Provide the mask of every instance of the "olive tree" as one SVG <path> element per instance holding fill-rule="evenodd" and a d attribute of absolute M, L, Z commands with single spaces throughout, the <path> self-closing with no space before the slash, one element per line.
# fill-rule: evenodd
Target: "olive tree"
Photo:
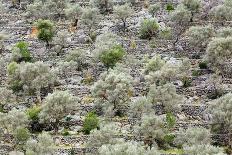
<path fill-rule="evenodd" d="M 212 122 L 213 126 L 212 126 L 215 131 L 223 132 L 224 131 L 228 132 L 229 143 L 229 147 L 232 148 L 232 137 L 231 133 L 232 129 L 232 112 L 231 114 L 232 106 L 232 94 L 230 93 L 228 93 L 223 96 L 217 99 L 210 102 L 209 111 L 212 116 Z"/>
<path fill-rule="evenodd" d="M 89 41 L 93 42 L 94 40 L 95 35 L 94 32 L 96 29 L 100 21 L 100 15 L 98 9 L 94 8 L 85 8 L 84 10 L 83 8 L 82 14 L 80 18 L 80 24 L 84 26 L 84 29 L 89 37 L 90 37 L 91 40 Z"/>
<path fill-rule="evenodd" d="M 209 43 L 206 50 L 206 59 L 214 70 L 221 72 L 231 72 L 231 69 L 229 68 L 223 69 L 225 68 L 227 63 L 231 62 L 232 56 L 232 37 L 229 37 L 225 38 L 213 38 Z"/>
<path fill-rule="evenodd" d="M 18 110 L 14 108 L 12 110 L 7 113 L 0 113 L 0 123 L 1 121 L 0 125 L 2 129 L 3 128 L 8 133 L 14 133 L 12 132 L 16 131 L 16 129 L 20 127 L 23 128 L 27 127 L 29 122 L 28 118 L 25 112 L 21 110 Z"/>
<path fill-rule="evenodd" d="M 140 26 L 139 33 L 141 39 L 147 39 L 151 40 L 152 38 L 153 37 L 158 35 L 159 29 L 159 25 L 156 19 L 145 19 L 141 22 Z"/>
<path fill-rule="evenodd" d="M 151 5 L 150 5 L 148 9 L 149 12 L 152 16 L 154 18 L 156 13 L 160 10 L 161 6 L 161 4 L 159 3 Z"/>
<path fill-rule="evenodd" d="M 162 105 L 164 108 L 165 112 L 170 113 L 177 111 L 180 109 L 180 104 L 184 103 L 183 102 L 183 98 L 182 96 L 177 94 L 175 86 L 173 84 L 167 83 L 167 84 L 160 86 L 156 86 L 155 84 L 151 85 L 150 89 L 147 96 L 148 96 L 148 99 L 152 104 L 157 105 Z"/>
<path fill-rule="evenodd" d="M 201 0 L 182 0 L 181 2 L 185 7 L 185 8 L 191 12 L 191 17 L 190 21 L 193 21 L 193 18 L 195 14 L 199 12 L 202 6 L 201 5 Z"/>
<path fill-rule="evenodd" d="M 56 91 L 51 94 L 47 94 L 49 95 L 44 99 L 41 111 L 39 115 L 39 118 L 41 122 L 47 123 L 51 123 L 53 126 L 56 133 L 58 132 L 59 124 L 60 126 L 60 121 L 72 111 L 74 107 L 78 105 L 78 101 L 77 98 L 76 98 L 66 91 Z"/>
<path fill-rule="evenodd" d="M 216 37 L 222 37 L 224 38 L 228 37 L 232 37 L 232 28 L 230 27 L 223 27 L 219 29 L 219 31 L 218 29 L 216 33 Z"/>
<path fill-rule="evenodd" d="M 135 11 L 128 5 L 130 4 L 125 4 L 123 5 L 118 5 L 114 7 L 114 14 L 115 18 L 122 21 L 123 23 L 123 27 L 125 31 L 127 20 L 133 13 Z"/>
<path fill-rule="evenodd" d="M 95 47 L 95 48 L 93 52 L 95 58 L 99 59 L 107 68 L 111 68 L 115 66 L 120 60 L 122 60 L 125 54 L 125 52 L 124 48 L 120 45 L 119 38 L 119 37 L 112 33 L 105 33 L 100 35 L 96 38 Z"/>
<path fill-rule="evenodd" d="M 131 95 L 132 95 L 133 89 L 133 79 L 128 72 L 120 68 L 119 69 L 115 68 L 113 69 L 109 69 L 109 71 L 102 74 L 97 82 L 95 82 L 91 90 L 93 96 L 96 100 L 96 104 L 102 108 L 103 108 L 105 115 L 121 115 L 125 112 L 122 111 L 123 106 L 129 104 Z"/>
<path fill-rule="evenodd" d="M 91 62 L 88 62 L 87 58 L 86 60 L 86 51 L 81 49 L 76 49 L 69 51 L 65 57 L 65 60 L 58 63 L 59 67 L 58 65 L 59 72 L 60 74 L 64 74 L 65 76 L 69 73 L 72 73 L 78 70 L 82 70 L 84 67 L 89 66 L 87 65 Z"/>
<path fill-rule="evenodd" d="M 176 144 L 181 146 L 185 145 L 190 146 L 200 144 L 204 145 L 205 144 L 210 144 L 211 140 L 211 135 L 209 130 L 205 128 L 201 127 L 190 127 L 186 129 L 182 129 L 182 127 L 176 134 L 175 142 Z"/>
<path fill-rule="evenodd" d="M 143 114 L 147 114 L 154 113 L 154 109 L 151 107 L 153 106 L 151 102 L 149 102 L 149 101 L 145 96 L 141 96 L 143 97 L 140 97 L 130 103 L 130 108 L 128 112 L 129 117 L 132 118 L 136 118 L 140 119 L 141 118 Z"/>
<path fill-rule="evenodd" d="M 223 149 L 224 148 L 222 148 L 208 144 L 197 144 L 195 145 L 190 146 L 186 146 L 183 148 L 184 152 L 185 153 L 191 155 L 200 155 L 207 154 L 211 155 L 209 154 L 216 155 L 226 155 L 226 152 L 225 154 Z"/>
<path fill-rule="evenodd" d="M 191 16 L 191 11 L 187 10 L 183 5 L 178 5 L 178 7 L 173 11 L 171 13 L 169 17 L 170 23 L 171 26 L 169 27 L 175 27 L 175 30 L 172 30 L 176 33 L 172 35 L 174 35 L 175 36 L 173 46 L 174 44 L 174 48 L 176 44 L 179 40 L 181 36 L 186 30 L 190 21 L 191 21 L 192 15 Z"/>
<path fill-rule="evenodd" d="M 160 142 L 161 143 L 164 138 L 166 134 L 164 128 L 164 122 L 162 117 L 161 116 L 157 116 L 153 114 L 154 115 L 143 115 L 140 122 L 134 127 L 135 129 L 134 134 L 138 137 L 142 138 L 143 141 L 145 145 L 147 145 L 151 148 L 157 145 L 156 142 Z"/>
<path fill-rule="evenodd" d="M 115 144 L 120 140 L 117 138 L 115 138 L 115 136 L 120 134 L 120 130 L 119 126 L 115 123 L 101 123 L 99 129 L 100 127 L 99 131 L 98 129 L 91 130 L 90 135 L 90 137 L 87 143 L 87 146 L 92 147 L 101 147 L 102 145 L 111 144 Z"/>
<path fill-rule="evenodd" d="M 37 36 L 39 40 L 46 42 L 46 47 L 50 47 L 50 43 L 52 40 L 55 33 L 54 26 L 54 24 L 49 20 L 43 20 L 39 19 L 35 24 L 36 28 L 37 28 L 38 32 Z"/>
<path fill-rule="evenodd" d="M 81 16 L 82 10 L 81 6 L 78 4 L 73 5 L 72 3 L 72 5 L 70 4 L 65 10 L 65 15 L 71 20 L 73 24 L 72 25 L 76 27 Z"/>
<path fill-rule="evenodd" d="M 91 6 L 94 7 L 95 7 L 100 10 L 100 13 L 105 14 L 112 12 L 113 8 L 113 0 L 91 0 L 90 3 Z"/>
<path fill-rule="evenodd" d="M 39 102 L 41 101 L 41 95 L 42 89 L 47 89 L 48 91 L 53 87 L 57 80 L 56 71 L 54 68 L 50 68 L 49 65 L 46 64 L 42 62 L 28 63 L 29 62 L 25 63 L 18 64 L 14 62 L 12 62 L 12 63 L 8 65 L 8 82 L 10 86 L 11 89 L 15 92 L 21 91 L 22 89 L 25 93 L 32 94 L 36 94 Z"/>
<path fill-rule="evenodd" d="M 204 50 L 207 46 L 211 39 L 215 34 L 214 28 L 210 25 L 206 26 L 193 26 L 188 29 L 187 34 L 187 35 L 189 39 L 189 41 L 193 48 L 199 50 L 200 52 L 204 51 Z"/>
<path fill-rule="evenodd" d="M 98 151 L 99 151 L 99 154 L 104 155 L 122 155 L 120 154 L 127 155 L 140 155 L 144 154 L 149 155 L 161 155 L 162 153 L 158 149 L 154 147 L 151 149 L 146 150 L 144 146 L 143 147 L 140 143 L 133 141 L 124 142 L 126 141 L 121 141 L 118 143 L 113 145 L 109 144 L 101 146 Z"/>
<path fill-rule="evenodd" d="M 212 17 L 212 19 L 219 22 L 223 25 L 224 25 L 224 22 L 229 21 L 231 21 L 232 19 L 232 2 L 229 0 L 225 0 L 225 2 L 224 3 L 214 7 L 210 10 L 210 13 Z"/>
<path fill-rule="evenodd" d="M 25 147 L 26 149 L 26 155 L 40 155 L 44 154 L 49 155 L 54 155 L 56 149 L 55 146 L 53 139 L 51 135 L 45 132 L 41 132 L 43 133 L 39 134 L 37 140 L 35 139 L 30 138 L 27 142 Z"/>

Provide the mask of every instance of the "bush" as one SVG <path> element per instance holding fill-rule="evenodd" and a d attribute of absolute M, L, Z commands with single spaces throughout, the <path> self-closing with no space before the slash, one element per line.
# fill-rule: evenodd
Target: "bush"
<path fill-rule="evenodd" d="M 92 112 L 91 112 L 87 114 L 84 121 L 83 128 L 83 132 L 86 134 L 90 134 L 90 131 L 94 129 L 99 127 L 99 119 L 98 119 L 96 114 Z"/>
<path fill-rule="evenodd" d="M 161 5 L 159 2 L 158 4 L 154 4 L 149 6 L 148 10 L 149 12 L 152 16 L 153 17 L 154 17 L 156 13 L 160 10 L 161 6 Z"/>
<path fill-rule="evenodd" d="M 193 70 L 192 72 L 192 76 L 195 76 L 196 77 L 200 75 L 200 71 L 198 70 Z"/>
<path fill-rule="evenodd" d="M 171 11 L 175 10 L 173 5 L 169 3 L 169 4 L 166 5 L 166 9 L 167 11 Z"/>
<path fill-rule="evenodd" d="M 27 62 L 31 62 L 32 60 L 32 56 L 31 58 L 30 52 L 28 48 L 28 43 L 24 42 L 25 41 L 21 41 L 19 42 L 15 45 L 15 46 L 12 51 L 13 56 L 12 57 L 13 61 L 20 62 L 24 61 Z"/>
<path fill-rule="evenodd" d="M 110 68 L 114 67 L 116 63 L 117 63 L 120 59 L 121 61 L 125 53 L 124 48 L 123 50 L 122 46 L 118 45 L 114 47 L 108 51 L 104 51 L 100 56 L 99 58 L 102 63 L 107 67 L 109 68 L 110 66 Z"/>
<path fill-rule="evenodd" d="M 46 42 L 46 46 L 49 47 L 49 42 L 52 41 L 53 35 L 54 37 L 54 24 L 49 20 L 40 20 L 42 19 L 38 20 L 39 21 L 35 23 L 37 24 L 35 24 L 37 29 L 38 29 L 38 36 L 37 34 L 38 39 L 43 41 Z"/>
<path fill-rule="evenodd" d="M 28 129 L 26 128 L 21 127 L 17 128 L 14 132 L 16 133 L 14 133 L 14 137 L 18 145 L 22 144 L 26 144 L 25 143 L 30 137 L 30 133 Z"/>
<path fill-rule="evenodd" d="M 200 62 L 199 64 L 199 68 L 202 69 L 207 69 L 208 67 L 206 62 Z"/>
<path fill-rule="evenodd" d="M 146 19 L 142 21 L 139 32 L 141 40 L 142 39 L 149 39 L 149 40 L 157 34 L 159 29 L 159 26 L 156 20 L 154 19 Z"/>
<path fill-rule="evenodd" d="M 29 118 L 30 119 L 34 121 L 38 120 L 40 118 L 38 117 L 41 110 L 41 107 L 39 106 L 35 106 L 27 110 L 27 114 Z"/>

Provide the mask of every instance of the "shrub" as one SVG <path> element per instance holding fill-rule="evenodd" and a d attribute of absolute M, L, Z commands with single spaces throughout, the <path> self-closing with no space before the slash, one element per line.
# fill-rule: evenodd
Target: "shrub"
<path fill-rule="evenodd" d="M 206 57 L 207 63 L 208 61 L 210 65 L 214 70 L 222 72 L 226 70 L 223 70 L 223 66 L 228 62 L 231 60 L 232 56 L 232 37 L 228 37 L 226 38 L 215 38 L 210 41 L 207 47 L 206 52 Z M 229 70 L 228 68 L 227 70 Z"/>
<path fill-rule="evenodd" d="M 39 114 L 41 110 L 41 107 L 39 106 L 35 106 L 27 110 L 27 114 L 29 118 L 30 119 L 34 121 L 38 120 L 39 118 Z"/>
<path fill-rule="evenodd" d="M 71 25 L 76 26 L 77 26 L 78 21 L 82 13 L 82 9 L 79 4 L 74 4 L 76 5 L 71 4 L 73 5 L 69 5 L 65 10 L 65 14 L 68 18 L 72 20 L 73 24 Z"/>
<path fill-rule="evenodd" d="M 26 155 L 50 155 L 54 154 L 56 149 L 55 146 L 52 136 L 45 132 L 42 132 L 42 134 L 39 134 L 37 140 L 30 138 L 27 142 L 25 147 L 26 149 Z"/>
<path fill-rule="evenodd" d="M 149 40 L 156 35 L 157 35 L 159 28 L 159 26 L 156 20 L 154 19 L 146 19 L 142 21 L 139 32 L 141 40 L 142 39 L 149 39 Z"/>
<path fill-rule="evenodd" d="M 96 82 L 94 84 L 91 90 L 91 92 L 93 96 L 96 100 L 95 99 L 96 106 L 97 106 L 102 110 L 103 110 L 104 114 L 110 116 L 114 115 L 118 115 L 120 116 L 124 114 L 123 107 L 128 104 L 130 103 L 130 98 L 133 91 L 133 79 L 130 75 L 127 70 L 121 67 L 116 66 L 114 69 L 109 69 L 109 71 L 102 74 L 101 73 L 100 79 Z"/>
<path fill-rule="evenodd" d="M 99 127 L 99 119 L 98 119 L 96 114 L 92 112 L 91 112 L 87 114 L 84 120 L 83 129 L 84 133 L 86 134 L 90 134 L 90 131 L 94 129 Z"/>
<path fill-rule="evenodd" d="M 189 128 L 185 130 L 186 129 L 180 129 L 176 134 L 175 143 L 178 145 L 183 146 L 181 145 L 186 145 L 190 146 L 200 144 L 210 144 L 211 140 L 211 135 L 209 130 L 202 127 L 189 127 Z"/>
<path fill-rule="evenodd" d="M 200 75 L 200 71 L 198 70 L 193 70 L 192 72 L 192 76 L 196 77 Z"/>
<path fill-rule="evenodd" d="M 184 153 L 192 155 L 197 155 L 210 154 L 214 155 L 212 154 L 217 155 L 226 155 L 223 150 L 223 148 L 218 147 L 208 144 L 207 145 L 203 144 L 199 145 L 201 144 L 197 144 L 195 145 L 190 146 L 186 146 L 182 149 L 184 149 Z"/>
<path fill-rule="evenodd" d="M 60 120 L 62 119 L 69 114 L 70 111 L 72 110 L 76 103 L 76 98 L 74 97 L 66 91 L 56 91 L 51 94 L 50 94 L 44 99 L 44 103 L 43 105 L 40 113 L 39 116 L 41 122 L 50 123 L 52 124 L 56 133 L 57 133 L 59 126 Z"/>
<path fill-rule="evenodd" d="M 39 19 L 35 24 L 38 31 L 38 36 L 37 34 L 38 39 L 43 41 L 46 42 L 46 46 L 48 47 L 50 46 L 49 42 L 53 40 L 52 39 L 54 35 L 54 24 L 49 20 L 43 20 Z"/>
<path fill-rule="evenodd" d="M 207 69 L 208 67 L 207 62 L 200 62 L 199 64 L 199 68 L 202 69 Z"/>
<path fill-rule="evenodd" d="M 18 63 L 23 61 L 26 62 L 31 62 L 32 60 L 32 58 L 30 52 L 28 48 L 28 44 L 26 42 L 20 41 L 22 42 L 18 42 L 14 47 L 12 51 L 12 55 L 13 53 L 12 57 L 13 61 L 19 62 Z"/>
<path fill-rule="evenodd" d="M 216 37 L 224 37 L 222 38 L 231 37 L 232 35 L 232 28 L 230 27 L 224 27 L 220 29 L 217 31 Z"/>
<path fill-rule="evenodd" d="M 155 84 L 151 85 L 150 89 L 147 96 L 150 102 L 155 105 L 159 105 L 161 104 L 164 108 L 165 112 L 169 113 L 170 112 L 174 112 L 178 110 L 180 110 L 180 104 L 184 103 L 183 102 L 183 96 L 179 95 L 176 93 L 176 89 L 174 85 L 169 83 L 166 84 L 162 86 L 156 86 Z"/>
<path fill-rule="evenodd" d="M 26 128 L 18 127 L 20 128 L 17 128 L 14 132 L 14 137 L 16 141 L 17 145 L 24 145 L 26 142 L 30 137 L 30 133 L 28 129 Z"/>
<path fill-rule="evenodd" d="M 124 48 L 123 50 L 122 46 L 118 45 L 116 46 L 115 46 L 111 49 L 108 51 L 104 51 L 99 57 L 100 61 L 107 67 L 109 68 L 110 66 L 110 68 L 114 67 L 117 62 L 121 60 L 122 60 L 123 57 L 125 53 Z"/>
<path fill-rule="evenodd" d="M 91 0 L 90 3 L 91 6 L 95 7 L 100 10 L 100 13 L 105 14 L 112 12 L 113 8 L 113 1 L 111 0 L 103 0 L 105 1 L 101 0 Z"/>
<path fill-rule="evenodd" d="M 212 37 L 215 35 L 214 28 L 210 25 L 208 26 L 194 26 L 190 27 L 188 31 L 187 32 L 188 38 L 189 36 L 189 41 L 192 46 L 195 50 L 197 47 L 200 51 L 204 51 L 204 50 L 207 46 Z"/>
<path fill-rule="evenodd" d="M 127 19 L 131 16 L 134 10 L 127 4 L 123 4 L 125 5 L 120 5 L 120 6 L 118 5 L 114 7 L 114 12 L 115 18 L 120 20 L 123 22 L 123 26 L 124 30 L 126 27 L 126 23 Z"/>
<path fill-rule="evenodd" d="M 91 37 L 94 33 L 94 32 L 96 29 L 100 21 L 100 17 L 99 10 L 95 8 L 85 8 L 87 9 L 83 9 L 82 14 L 80 20 L 80 24 L 84 26 L 84 30 L 88 32 L 87 33 L 90 38 L 90 39 L 93 37 Z M 94 40 L 90 40 L 93 42 Z"/>
<path fill-rule="evenodd" d="M 148 10 L 149 12 L 152 16 L 154 18 L 156 13 L 160 10 L 161 6 L 161 5 L 159 2 L 158 4 L 154 4 L 149 6 Z"/>
<path fill-rule="evenodd" d="M 174 6 L 172 4 L 168 3 L 166 6 L 166 10 L 170 12 L 171 11 L 175 10 Z"/>

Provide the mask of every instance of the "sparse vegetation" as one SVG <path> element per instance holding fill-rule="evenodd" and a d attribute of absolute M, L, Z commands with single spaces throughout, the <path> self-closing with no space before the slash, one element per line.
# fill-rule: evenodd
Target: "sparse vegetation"
<path fill-rule="evenodd" d="M 232 155 L 232 93 L 231 89 L 232 73 L 232 0 L 176 0 L 172 1 L 126 0 L 91 0 L 87 1 L 59 0 L 0 0 L 1 27 L 0 38 L 0 154 L 19 155 L 62 155 L 71 154 L 122 155 L 154 155 L 173 154 L 204 155 Z"/>

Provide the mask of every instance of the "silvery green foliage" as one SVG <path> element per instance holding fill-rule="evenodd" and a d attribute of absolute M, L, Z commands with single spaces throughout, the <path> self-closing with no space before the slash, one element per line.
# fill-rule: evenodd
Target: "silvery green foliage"
<path fill-rule="evenodd" d="M 155 3 L 157 4 L 153 4 L 149 6 L 148 11 L 152 16 L 154 18 L 156 13 L 160 10 L 161 6 L 161 4 L 159 3 Z"/>
<path fill-rule="evenodd" d="M 222 23 L 223 26 L 224 24 L 223 22 L 227 21 L 231 21 L 232 19 L 232 1 L 230 0 L 225 0 L 224 4 L 221 4 L 212 8 L 210 11 L 210 13 L 213 19 L 214 20 Z"/>
<path fill-rule="evenodd" d="M 208 144 L 195 144 L 197 145 L 188 146 L 184 146 L 184 148 L 183 149 L 186 154 L 191 155 L 226 155 L 223 150 L 224 149 Z"/>
<path fill-rule="evenodd" d="M 95 31 L 95 30 L 97 27 L 100 21 L 100 17 L 99 10 L 95 8 L 85 8 L 84 10 L 83 8 L 82 14 L 80 18 L 80 24 L 83 25 L 89 36 L 90 35 L 91 35 L 92 32 Z"/>
<path fill-rule="evenodd" d="M 98 151 L 100 155 L 161 155 L 160 150 L 159 152 L 156 148 L 152 148 L 151 150 L 148 149 L 147 151 L 140 143 L 133 141 L 131 141 L 127 142 L 123 141 L 113 145 L 109 144 L 101 146 Z"/>
<path fill-rule="evenodd" d="M 225 129 L 230 132 L 232 131 L 232 112 L 231 114 L 232 108 L 232 93 L 228 93 L 223 96 L 217 99 L 210 102 L 209 111 L 211 113 L 212 117 L 212 124 L 214 124 L 219 127 L 220 130 L 223 131 Z"/>
<path fill-rule="evenodd" d="M 205 47 L 206 48 L 208 44 L 211 39 L 215 34 L 214 28 L 210 25 L 206 26 L 194 26 L 190 27 L 188 31 L 187 30 L 187 34 L 189 39 L 190 44 L 195 48 L 197 48 L 202 51 L 202 49 L 203 51 Z"/>
<path fill-rule="evenodd" d="M 186 8 L 186 9 L 190 11 L 193 17 L 194 14 L 199 12 L 201 8 L 201 0 L 182 0 L 182 2 L 181 2 Z"/>
<path fill-rule="evenodd" d="M 121 140 L 115 137 L 116 136 L 120 134 L 120 127 L 115 123 L 102 123 L 101 125 L 100 123 L 100 127 L 99 131 L 98 129 L 91 130 L 90 135 L 90 137 L 87 143 L 87 146 L 92 147 L 101 147 L 102 145 L 111 144 L 113 145 L 117 143 L 117 142 Z"/>
<path fill-rule="evenodd" d="M 101 11 L 99 12 L 103 14 L 111 12 L 113 9 L 113 0 L 90 0 L 90 6 L 95 7 Z"/>
<path fill-rule="evenodd" d="M 119 38 L 118 36 L 112 33 L 108 32 L 109 33 L 104 33 L 98 36 L 97 37 L 95 43 L 95 48 L 93 52 L 94 57 L 97 58 L 103 54 L 103 52 L 108 51 L 114 47 L 118 45 L 120 45 Z"/>
<path fill-rule="evenodd" d="M 232 37 L 232 28 L 230 27 L 223 27 L 217 31 L 216 37 L 223 37 L 224 38 L 228 37 Z"/>
<path fill-rule="evenodd" d="M 174 47 L 175 45 L 178 41 L 180 37 L 185 31 L 187 27 L 187 26 L 191 20 L 192 18 L 192 16 L 191 11 L 187 10 L 184 5 L 178 5 L 176 9 L 173 11 L 171 13 L 169 17 L 170 23 L 171 21 L 171 26 L 169 27 L 174 27 L 176 28 L 172 31 L 176 33 L 173 33 L 173 38 L 175 38 L 175 42 L 173 43 Z"/>
<path fill-rule="evenodd" d="M 141 119 L 138 123 L 134 128 L 134 135 L 137 137 L 142 138 L 143 141 L 145 145 L 156 147 L 156 143 L 155 140 L 163 140 L 164 136 L 166 135 L 165 132 L 166 132 L 164 126 L 164 121 L 162 117 L 161 116 L 157 116 L 153 114 L 149 114 L 151 115 L 143 115 Z"/>
<path fill-rule="evenodd" d="M 136 99 L 136 100 L 131 102 L 130 105 L 130 110 L 128 111 L 128 115 L 132 118 L 139 118 L 137 119 L 141 118 L 142 115 L 145 114 L 153 113 L 154 111 L 153 106 L 152 108 L 152 103 L 150 102 L 149 101 L 145 96 L 143 96 Z"/>
<path fill-rule="evenodd" d="M 184 100 L 183 96 L 179 95 L 176 93 L 176 89 L 174 85 L 170 83 L 167 83 L 167 84 L 160 86 L 156 86 L 155 84 L 151 85 L 150 89 L 148 93 L 147 97 L 149 101 L 150 102 L 154 105 L 160 105 L 164 106 L 164 110 L 167 112 L 174 112 L 179 110 L 180 108 L 180 104 L 182 104 Z"/>
<path fill-rule="evenodd" d="M 147 73 L 157 71 L 161 69 L 165 64 L 166 62 L 162 59 L 160 55 L 155 55 L 154 57 L 149 60 L 148 61 L 145 67 L 145 72 L 149 72 Z"/>
<path fill-rule="evenodd" d="M 82 11 L 82 9 L 80 5 L 78 4 L 69 4 L 65 10 L 65 14 L 71 21 L 72 19 L 73 24 L 76 25 L 77 25 L 77 23 L 81 15 Z"/>
<path fill-rule="evenodd" d="M 162 60 L 159 56 L 157 56 L 153 58 L 148 63 L 145 69 L 145 73 L 148 73 L 145 76 L 146 81 L 149 86 L 152 84 L 162 85 L 167 83 L 172 82 L 178 79 L 179 79 L 187 74 L 188 74 L 190 66 L 189 60 L 185 58 L 181 61 L 173 63 L 171 60 L 167 61 Z"/>
<path fill-rule="evenodd" d="M 126 23 L 128 18 L 132 15 L 134 11 L 129 5 L 130 4 L 125 4 L 123 5 L 118 5 L 114 6 L 114 14 L 115 18 L 122 21 L 123 23 L 124 28 L 126 27 Z"/>
<path fill-rule="evenodd" d="M 35 0 L 35 1 L 27 6 L 27 9 L 26 16 L 31 17 L 32 17 L 36 20 L 41 19 L 52 19 L 52 18 L 56 19 L 55 17 L 57 14 L 60 18 L 60 16 L 63 12 L 65 8 L 67 3 L 66 0 L 45 0 L 43 1 L 39 0 Z"/>
<path fill-rule="evenodd" d="M 130 75 L 127 70 L 121 67 L 116 67 L 113 69 L 108 69 L 110 70 L 101 74 L 100 79 L 96 82 L 94 84 L 91 90 L 93 96 L 96 100 L 96 104 L 102 108 L 103 108 L 105 115 L 114 115 L 115 113 L 122 112 L 121 109 L 123 105 L 125 105 L 129 104 L 131 95 L 132 95 L 133 89 L 133 79 Z"/>
<path fill-rule="evenodd" d="M 85 64 L 86 66 L 88 62 L 89 63 L 86 59 L 86 51 L 85 51 L 81 49 L 76 49 L 72 50 L 68 53 L 67 54 L 64 61 L 59 62 L 59 72 L 62 74 L 67 75 L 69 73 L 75 72 L 77 70 L 81 70 L 81 69 Z"/>
<path fill-rule="evenodd" d="M 51 135 L 45 132 L 42 132 L 42 133 L 38 135 L 38 139 L 37 140 L 33 139 L 32 138 L 27 141 L 26 146 L 26 155 L 55 155 L 55 150 L 56 150 L 53 139 Z"/>
<path fill-rule="evenodd" d="M 127 0 L 125 1 L 133 6 L 134 6 L 140 1 L 138 0 Z"/>
<path fill-rule="evenodd" d="M 46 64 L 42 62 L 37 62 L 33 63 L 26 63 L 16 64 L 16 68 L 12 74 L 9 73 L 9 82 L 12 83 L 18 80 L 23 86 L 23 90 L 26 92 L 31 93 L 35 93 L 40 97 L 41 90 L 42 88 L 46 88 L 50 86 L 52 87 L 53 85 L 57 80 L 56 71 L 54 68 L 50 68 L 49 65 Z"/>
<path fill-rule="evenodd" d="M 27 9 L 26 16 L 31 17 L 33 17 L 34 20 L 43 19 L 47 19 L 49 18 L 51 14 L 50 10 L 46 7 L 46 3 L 45 5 L 44 2 L 40 0 L 35 0 L 35 1 L 27 6 Z"/>
<path fill-rule="evenodd" d="M 60 18 L 61 14 L 65 13 L 64 12 L 64 8 L 65 9 L 68 3 L 67 0 L 46 0 L 47 4 L 46 3 L 46 8 L 47 6 L 50 11 L 51 9 L 51 13 L 55 15 L 58 15 Z"/>
<path fill-rule="evenodd" d="M 62 48 L 67 47 L 68 43 L 68 39 L 70 38 L 70 35 L 68 31 L 64 30 L 60 31 L 59 31 L 54 39 L 55 44 L 61 46 Z"/>
<path fill-rule="evenodd" d="M 219 71 L 223 65 L 229 62 L 231 62 L 232 56 L 232 37 L 229 37 L 225 38 L 213 38 L 209 43 L 206 50 L 206 58 L 207 60 L 210 64 L 212 68 Z"/>
<path fill-rule="evenodd" d="M 183 27 L 184 28 L 188 23 L 191 19 L 191 12 L 188 10 L 182 5 L 178 5 L 178 6 L 175 10 L 171 12 L 170 17 L 169 17 L 171 22 L 172 22 L 179 27 Z"/>
<path fill-rule="evenodd" d="M 16 97 L 13 93 L 13 91 L 8 89 L 5 87 L 1 87 L 0 90 L 0 105 L 4 105 L 10 103 L 15 103 L 16 101 Z"/>
<path fill-rule="evenodd" d="M 27 126 L 29 122 L 28 118 L 26 114 L 26 113 L 21 110 L 18 110 L 14 108 L 12 110 L 7 113 L 0 113 L 0 124 L 1 128 L 4 128 L 8 133 L 12 133 L 14 131 L 19 127 L 27 127 Z"/>
<path fill-rule="evenodd" d="M 64 118 L 66 116 L 72 111 L 74 107 L 78 106 L 78 102 L 77 98 L 70 94 L 69 92 L 65 91 L 56 91 L 51 94 L 47 94 L 49 95 L 44 99 L 41 112 L 40 111 L 39 117 L 41 122 L 49 123 L 53 124 L 53 125 L 56 131 L 58 128 L 58 127 L 60 120 Z"/>
<path fill-rule="evenodd" d="M 190 127 L 187 129 L 186 130 L 181 128 L 176 134 L 175 143 L 182 146 L 183 145 L 185 145 L 189 146 L 201 144 L 201 145 L 210 144 L 211 140 L 210 130 L 209 132 L 209 130 L 202 127 Z"/>
<path fill-rule="evenodd" d="M 13 151 L 9 152 L 9 155 L 24 155 L 24 153 L 19 151 Z"/>

